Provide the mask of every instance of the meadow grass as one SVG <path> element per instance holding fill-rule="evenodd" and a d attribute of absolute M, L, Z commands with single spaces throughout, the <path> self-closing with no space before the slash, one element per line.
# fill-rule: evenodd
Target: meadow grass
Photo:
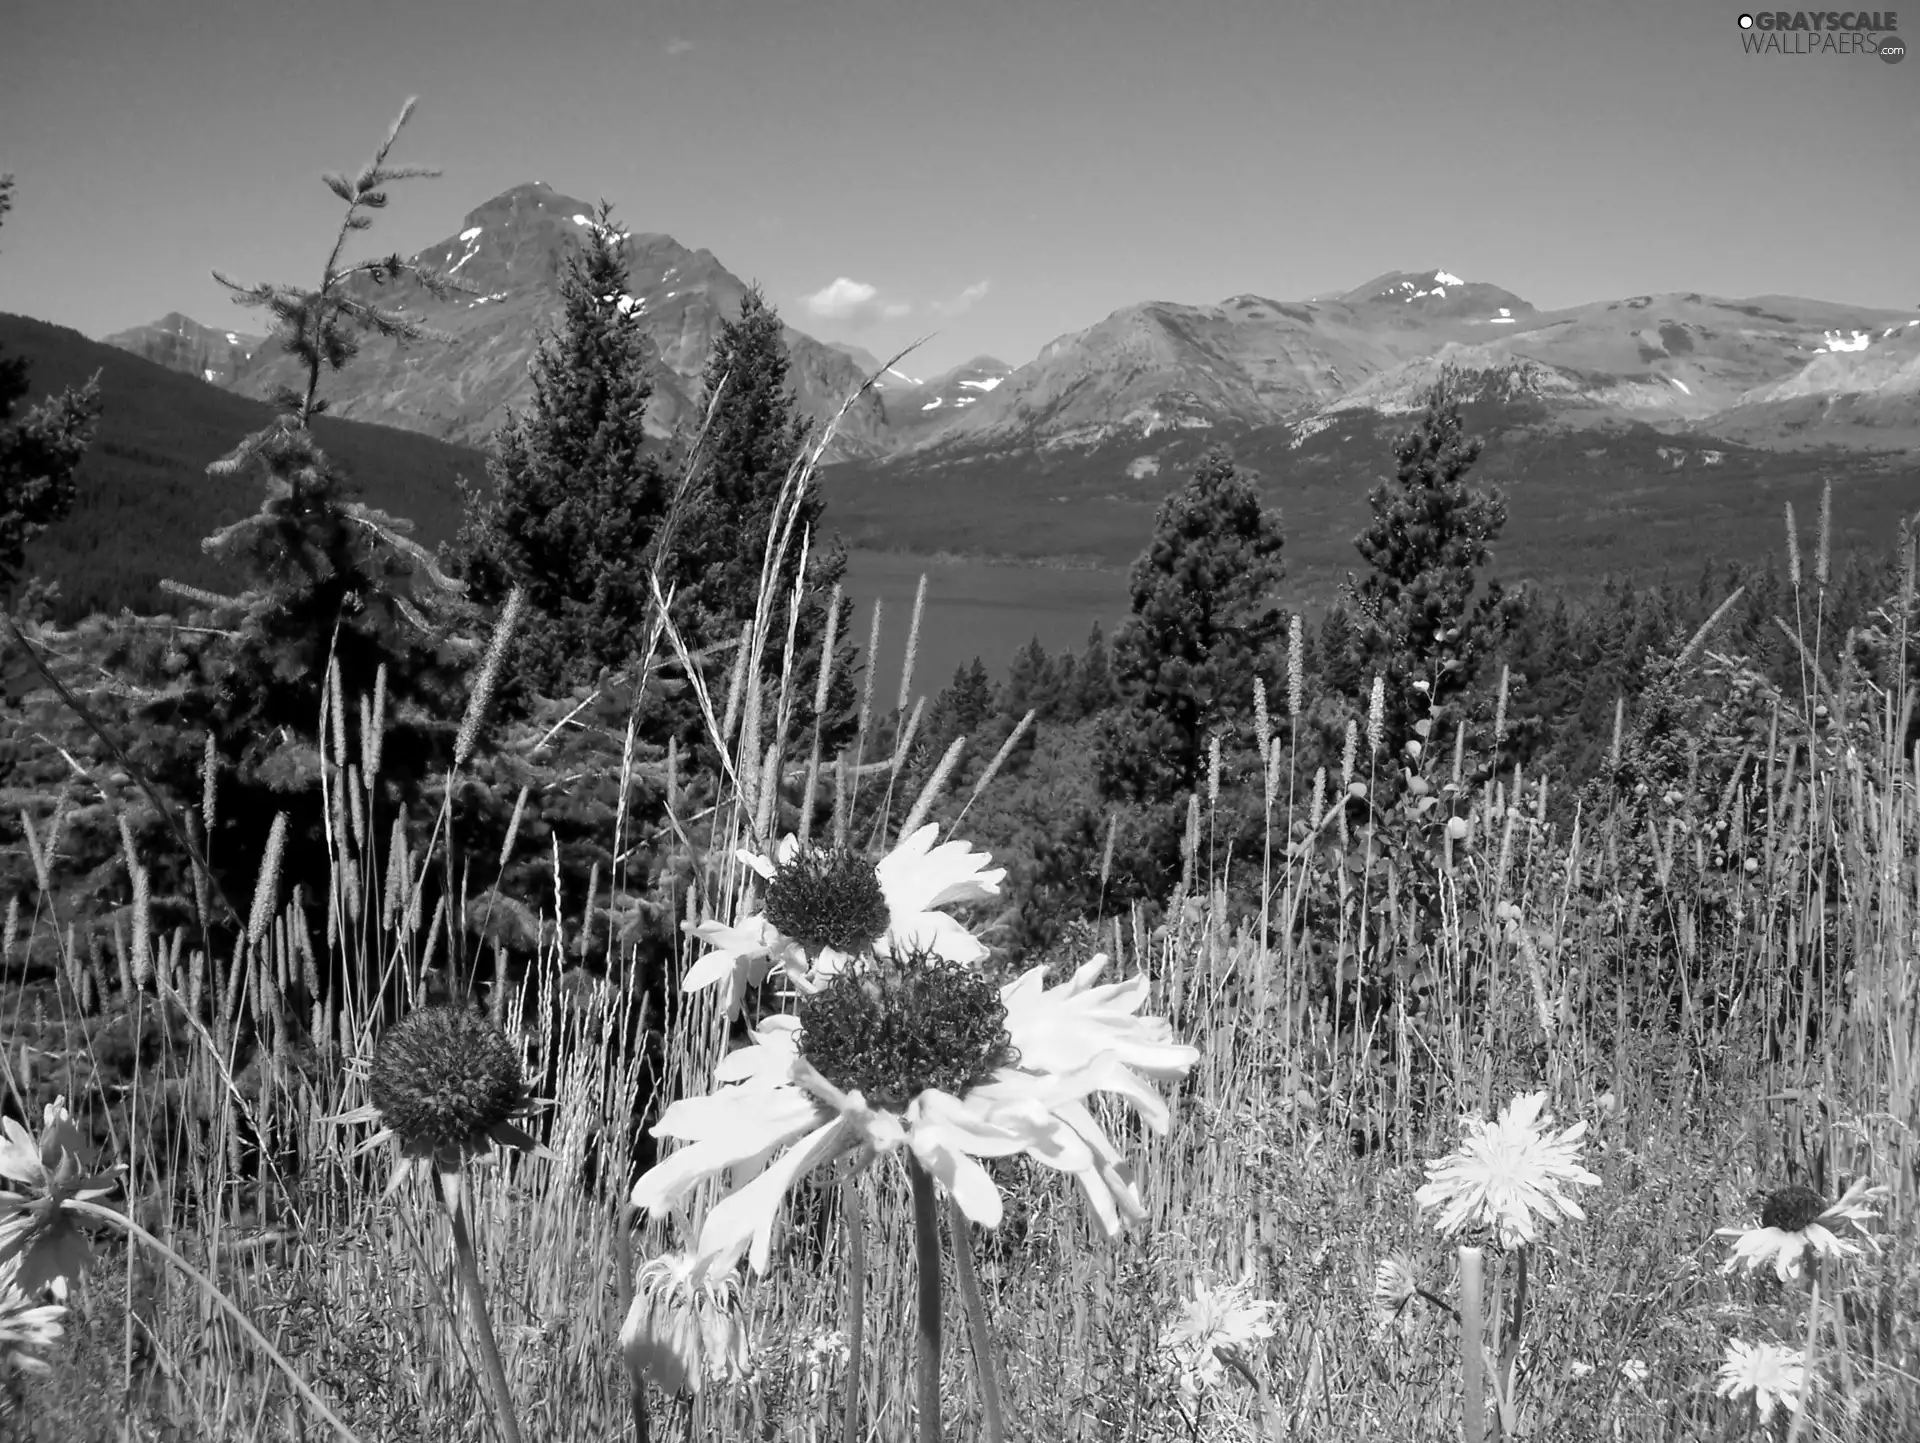
<path fill-rule="evenodd" d="M 1055 972 L 1100 951 L 1152 978 L 1150 1007 L 1201 1053 L 1163 1138 L 1101 1112 L 1133 1160 L 1146 1222 L 1108 1242 L 1072 1181 L 1018 1162 L 990 1165 L 1008 1204 L 999 1230 L 969 1229 L 1013 1438 L 1442 1440 L 1498 1432 L 1565 1441 L 1769 1437 L 1748 1404 L 1715 1396 L 1715 1373 L 1729 1338 L 1791 1342 L 1812 1355 L 1806 1408 L 1770 1436 L 1893 1441 L 1920 1436 L 1920 1143 L 1920 756 L 1899 749 L 1913 698 L 1888 694 L 1849 732 L 1805 712 L 1778 717 L 1754 787 L 1655 822 L 1625 807 L 1549 828 L 1544 788 L 1514 772 L 1457 797 L 1467 826 L 1426 881 L 1385 856 L 1353 866 L 1347 817 L 1266 745 L 1269 830 L 1260 856 L 1221 855 L 1209 840 L 1218 779 L 1192 802 L 1185 881 L 1164 915 L 1075 919 Z M 447 1215 L 422 1185 L 387 1189 L 394 1159 L 343 1118 L 367 1102 L 367 1057 L 396 1012 L 475 969 L 446 967 L 467 898 L 425 906 L 429 875 L 464 876 L 453 781 L 429 838 L 412 838 L 379 811 L 376 709 L 331 694 L 320 728 L 333 858 L 326 951 L 316 956 L 265 860 L 245 939 L 212 958 L 185 931 L 155 936 L 142 907 L 114 940 L 119 983 L 78 956 L 46 890 L 20 900 L 6 939 L 9 963 L 40 937 L 62 964 L 12 985 L 4 1087 L 31 1127 L 54 1095 L 103 1122 L 125 1212 L 155 1245 L 105 1225 L 45 1377 L 12 1377 L 6 1427 L 23 1438 L 478 1439 L 502 1436 L 456 1272 Z M 708 992 L 653 1015 L 637 951 L 609 940 L 584 967 L 561 923 L 555 896 L 516 899 L 552 923 L 531 966 L 486 998 L 544 1095 L 530 1128 L 543 1154 L 497 1150 L 464 1173 L 474 1245 L 521 1437 L 560 1440 L 630 1437 L 633 1417 L 618 1340 L 639 1262 L 682 1241 L 629 1208 L 636 1136 L 669 1100 L 706 1091 L 729 1037 Z M 695 1397 L 654 1400 L 654 1432 L 687 1438 L 902 1439 L 913 1433 L 914 1222 L 905 1174 L 891 1165 L 862 1175 L 854 1214 L 825 1179 L 800 1185 L 768 1275 L 744 1280 L 749 1376 Z M 756 879 L 734 853 L 800 830 L 881 851 L 916 812 L 965 837 L 962 799 L 898 793 L 910 726 L 876 762 L 871 668 L 857 748 L 833 760 L 783 734 L 802 676 L 763 696 L 747 663 L 724 698 L 698 695 L 722 764 L 713 809 L 666 819 L 688 882 L 653 900 L 687 921 L 743 916 Z M 1455 1252 L 1413 1205 L 1426 1164 L 1455 1146 L 1459 1120 L 1539 1088 L 1560 1122 L 1588 1121 L 1586 1221 L 1562 1221 L 1534 1248 L 1516 1383 L 1505 1409 L 1464 1417 Z M 1879 1250 L 1818 1273 L 1818 1290 L 1725 1276 L 1722 1228 L 1753 1222 L 1756 1192 L 1811 1176 L 1831 1194 L 1855 1177 L 1886 1185 Z M 1194 1397 L 1181 1392 L 1163 1344 L 1198 1278 L 1272 1301 L 1271 1331 Z M 959 1341 L 946 1349 L 941 1403 L 951 1437 L 982 1437 L 979 1360 Z M 1337 976 L 1407 978 L 1383 1007 L 1343 1011 L 1311 986 L 1331 957 Z M 859 1356 L 843 1362 L 832 1335 L 848 1332 L 845 1216 L 858 1215 L 866 1280 Z M 1751 859 L 1710 902 L 1675 857 L 1711 845 Z M 1429 1295 L 1387 1317 L 1372 1302 L 1377 1265 L 1400 1255 Z M 1512 1299 L 1512 1257 L 1487 1256 L 1486 1347 Z M 768 582 L 742 653 L 758 657 L 787 608 Z M 762 575 L 799 539 L 780 529 L 819 452 L 791 476 Z M 609 910 L 644 899 L 619 865 L 595 883 Z M 643 668 L 680 647 L 660 595 Z M 610 853 L 628 856 L 640 822 L 623 804 Z M 289 1367 L 339 1416 L 333 1428 L 287 1382 Z M 1389 763 L 1361 754 L 1353 782 L 1364 793 Z M 1229 898 L 1251 878 L 1264 902 L 1250 910 Z M 846 1430 L 849 1367 L 861 1410 Z M 276 1367 L 236 1313 L 286 1360 Z M 1817 610 L 1800 625 L 1819 656 Z M 1447 746 L 1423 764 L 1444 782 Z M 951 1297 L 948 1336 L 968 1336 Z M 911 697 L 911 642 L 897 713 Z M 674 977 L 696 949 L 680 935 Z"/>

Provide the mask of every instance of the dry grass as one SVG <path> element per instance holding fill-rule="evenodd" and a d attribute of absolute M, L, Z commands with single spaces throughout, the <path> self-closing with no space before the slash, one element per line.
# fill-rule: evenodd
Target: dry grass
<path fill-rule="evenodd" d="M 1712 1393 L 1727 1338 L 1812 1340 L 1818 1377 L 1800 1439 L 1920 1437 L 1920 1147 L 1920 761 L 1896 750 L 1906 697 L 1892 697 L 1877 742 L 1771 754 L 1744 847 L 1757 869 L 1716 909 L 1666 870 L 1645 890 L 1638 865 L 1697 838 L 1604 815 L 1564 837 L 1538 823 L 1539 791 L 1515 776 L 1469 798 L 1474 830 L 1437 872 L 1431 915 L 1414 901 L 1411 873 L 1350 870 L 1330 824 L 1305 843 L 1284 821 L 1307 810 L 1303 778 L 1274 777 L 1267 909 L 1230 917 L 1224 876 L 1264 862 L 1208 856 L 1205 796 L 1197 804 L 1192 888 L 1151 933 L 1137 916 L 1080 928 L 1074 957 L 1100 949 L 1152 976 L 1156 1010 L 1203 1053 L 1165 1139 L 1111 1120 L 1135 1156 L 1148 1222 L 1113 1244 L 1102 1239 L 1071 1182 L 1018 1165 L 993 1166 L 1010 1202 L 999 1233 L 974 1235 L 1016 1438 L 1450 1440 L 1462 1431 L 1457 1330 L 1430 1306 L 1383 1323 L 1368 1305 L 1375 1264 L 1405 1252 L 1436 1295 L 1452 1293 L 1454 1259 L 1412 1206 L 1424 1163 L 1454 1145 L 1457 1116 L 1543 1086 L 1562 1121 L 1591 1121 L 1589 1220 L 1556 1228 L 1538 1254 L 1516 1411 L 1525 1436 L 1566 1442 L 1750 1437 L 1750 1415 Z M 376 744 L 345 706 L 323 725 L 335 853 L 329 956 L 309 956 L 269 887 L 251 946 L 208 960 L 184 934 L 129 940 L 120 988 L 84 968 L 18 988 L 2 1067 L 16 1107 L 62 1094 L 109 1123 L 128 1213 L 213 1280 L 366 1441 L 495 1437 L 442 1212 L 411 1187 L 384 1198 L 390 1159 L 333 1119 L 359 1105 L 382 995 L 333 990 L 332 978 L 379 977 L 417 1000 L 446 945 L 447 910 L 420 906 L 429 867 L 458 873 L 445 812 L 422 853 L 393 857 L 373 799 Z M 527 1439 L 629 1437 L 628 1384 L 615 1342 L 631 1284 L 618 1261 L 672 1245 L 657 1223 L 622 1236 L 642 1110 L 705 1088 L 725 1031 L 700 998 L 669 1019 L 647 1018 L 633 955 L 612 946 L 591 972 L 574 966 L 556 925 L 536 966 L 492 1003 L 549 1102 L 533 1126 L 552 1158 L 502 1154 L 469 1172 L 481 1271 Z M 307 1439 L 326 1431 L 200 1289 L 149 1252 L 105 1231 L 48 1378 L 12 1382 L 10 1428 L 29 1438 Z M 666 1433 L 707 1438 L 840 1438 L 846 1379 L 808 1368 L 810 1341 L 844 1324 L 844 1241 L 827 1185 L 802 1188 L 771 1274 L 746 1286 L 754 1375 L 744 1387 L 654 1410 Z M 730 919 L 750 902 L 736 847 L 797 828 L 795 776 L 816 788 L 815 829 L 907 815 L 891 786 L 905 745 L 881 766 L 887 809 L 780 734 L 789 700 L 816 679 L 789 676 L 785 694 L 705 700 L 728 762 L 724 806 L 705 817 L 675 817 L 712 912 Z M 1752 1221 L 1751 1195 L 1820 1155 L 1833 1179 L 1865 1175 L 1889 1186 L 1884 1250 L 1825 1278 L 1814 1329 L 1806 1293 L 1722 1277 L 1716 1228 Z M 861 1182 L 868 1267 L 860 1437 L 898 1440 L 910 1432 L 913 1275 L 905 1175 L 883 1169 Z M 1158 1342 L 1195 1277 L 1242 1277 L 1279 1304 L 1274 1338 L 1249 1362 L 1268 1399 L 1236 1382 L 1188 1410 L 1171 1384 Z M 1356 1026 L 1308 1003 L 1307 980 L 1327 955 L 1370 969 L 1417 953 L 1425 984 Z M 967 1348 L 948 1348 L 945 1407 L 953 1437 L 979 1436 L 979 1393 Z M 747 650 L 783 626 L 787 599 L 767 589 Z M 10 948 L 58 921 L 29 900 Z M 288 1015 L 301 979 L 322 1000 L 310 1017 Z M 1333 899 L 1326 925 L 1303 922 L 1309 897 Z M 649 1060 L 647 1030 L 666 1022 L 665 1056 Z M 619 869 L 601 882 L 615 905 L 630 883 Z M 655 628 L 650 665 L 679 642 Z M 691 892 L 661 899 L 691 917 Z M 769 556 L 805 539 L 772 535 Z"/>

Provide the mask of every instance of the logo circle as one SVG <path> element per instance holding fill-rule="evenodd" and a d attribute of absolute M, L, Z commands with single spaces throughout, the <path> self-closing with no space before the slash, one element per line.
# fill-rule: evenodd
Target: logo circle
<path fill-rule="evenodd" d="M 1890 64 L 1897 64 L 1904 58 L 1906 51 L 1904 43 L 1898 35 L 1881 37 L 1879 53 L 1884 62 Z"/>
<path fill-rule="evenodd" d="M 1755 23 L 1753 14 L 1740 14 L 1738 21 L 1739 27 L 1744 30 L 1752 29 Z"/>

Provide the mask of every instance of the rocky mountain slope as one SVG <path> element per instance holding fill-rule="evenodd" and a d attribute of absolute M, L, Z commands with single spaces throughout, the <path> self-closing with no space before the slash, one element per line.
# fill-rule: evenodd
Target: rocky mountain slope
<path fill-rule="evenodd" d="M 330 385 L 334 414 L 418 431 L 460 444 L 483 445 L 511 408 L 525 406 L 533 395 L 527 367 L 544 331 L 560 316 L 559 280 L 569 251 L 583 237 L 594 208 L 538 182 L 515 187 L 467 213 L 458 232 L 412 257 L 478 287 L 477 294 L 440 302 L 409 281 L 377 288 L 365 279 L 354 282 L 365 298 L 396 307 L 453 337 L 452 343 L 398 343 L 369 336 L 355 362 Z M 630 291 L 614 303 L 637 311 L 658 361 L 649 425 L 662 437 L 696 421 L 701 377 L 723 319 L 735 319 L 748 286 L 705 250 L 691 250 L 665 234 L 630 232 L 628 255 Z M 787 327 L 791 382 L 808 414 L 830 416 L 866 376 L 850 355 Z M 838 455 L 877 454 L 885 423 L 878 395 L 863 396 L 840 426 Z M 297 364 L 271 344 L 233 382 L 241 393 L 262 398 L 296 378 Z"/>
<path fill-rule="evenodd" d="M 178 312 L 170 312 L 160 320 L 103 337 L 104 343 L 179 372 L 222 386 L 231 386 L 244 371 L 262 344 L 263 337 L 242 332 L 214 330 Z"/>

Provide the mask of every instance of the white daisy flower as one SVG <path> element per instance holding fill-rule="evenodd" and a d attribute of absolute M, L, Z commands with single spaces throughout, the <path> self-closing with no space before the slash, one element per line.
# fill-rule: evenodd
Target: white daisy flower
<path fill-rule="evenodd" d="M 1165 1336 L 1162 1345 L 1176 1369 L 1181 1391 L 1190 1404 L 1203 1392 L 1219 1384 L 1225 1367 L 1219 1351 L 1244 1353 L 1273 1336 L 1271 1316 L 1279 1304 L 1254 1298 L 1251 1277 L 1215 1289 L 1197 1276 L 1193 1279 L 1193 1299 L 1183 1305 L 1181 1318 Z"/>
<path fill-rule="evenodd" d="M 1812 1189 L 1794 1184 L 1765 1195 L 1758 1228 L 1722 1228 L 1715 1235 L 1734 1239 L 1733 1254 L 1721 1270 L 1727 1274 L 1741 1268 L 1756 1272 L 1771 1263 L 1780 1281 L 1798 1276 L 1807 1257 L 1840 1258 L 1863 1251 L 1859 1244 L 1839 1234 L 1844 1228 L 1856 1231 L 1872 1248 L 1879 1246 L 1862 1225 L 1879 1214 L 1870 1204 L 1884 1200 L 1889 1189 L 1859 1181 L 1851 1184 L 1839 1200 L 1829 1205 L 1824 1197 Z"/>
<path fill-rule="evenodd" d="M 1437 1229 L 1448 1237 L 1467 1227 L 1493 1228 L 1502 1246 L 1512 1247 L 1533 1241 L 1541 1220 L 1552 1221 L 1558 1215 L 1584 1220 L 1585 1214 L 1574 1200 L 1560 1190 L 1567 1185 L 1598 1186 L 1601 1179 L 1579 1165 L 1578 1154 L 1587 1123 L 1579 1122 L 1555 1136 L 1541 1117 L 1547 1094 L 1543 1091 L 1516 1097 L 1493 1124 L 1473 1116 L 1463 1119 L 1469 1135 L 1455 1152 L 1426 1168 L 1430 1181 L 1415 1192 L 1416 1201 L 1422 1209 L 1438 1209 Z"/>
<path fill-rule="evenodd" d="M 12 1285 L 30 1299 L 49 1288 L 63 1301 L 91 1259 L 91 1244 L 70 1202 L 95 1203 L 111 1194 L 118 1183 L 113 1173 L 89 1175 L 85 1165 L 92 1152 L 61 1097 L 43 1109 L 43 1128 L 37 1140 L 21 1122 L 0 1118 L 0 1269 L 11 1268 Z"/>
<path fill-rule="evenodd" d="M 690 968 L 683 985 L 689 992 L 724 983 L 721 1002 L 728 1015 L 735 1015 L 748 989 L 760 985 L 777 966 L 803 992 L 843 968 L 855 956 L 869 951 L 881 957 L 917 951 L 971 966 L 986 958 L 989 950 L 940 906 L 998 896 L 1005 868 L 987 869 L 991 856 L 957 840 L 935 845 L 939 824 L 930 823 L 900 840 L 877 864 L 856 852 L 802 845 L 794 835 L 781 840 L 771 858 L 742 848 L 736 855 L 768 883 L 761 909 L 734 926 L 711 920 L 685 928 L 714 947 Z"/>
<path fill-rule="evenodd" d="M 856 1168 L 905 1146 L 973 1221 L 992 1228 L 1001 1220 L 1002 1195 L 978 1159 L 1022 1154 L 1078 1178 L 1109 1235 L 1144 1215 L 1125 1161 L 1085 1104 L 1099 1090 L 1121 1094 L 1156 1132 L 1166 1132 L 1171 1115 L 1152 1084 L 1182 1076 L 1198 1058 L 1197 1050 L 1175 1043 L 1166 1020 L 1136 1016 L 1149 994 L 1145 977 L 1097 988 L 1092 983 L 1108 959 L 1096 955 L 1059 988 L 1045 989 L 1040 967 L 1001 987 L 966 966 L 917 952 L 886 959 L 863 959 L 801 997 L 798 1014 L 769 1017 L 753 1032 L 753 1043 L 725 1057 L 715 1072 L 717 1092 L 673 1103 L 652 1131 L 686 1143 L 638 1179 L 631 1200 L 650 1214 L 679 1209 L 698 1183 L 727 1174 L 733 1188 L 707 1212 L 693 1251 L 699 1268 L 730 1268 L 746 1253 L 755 1272 L 765 1273 L 782 1200 L 801 1175 L 849 1153 Z"/>
<path fill-rule="evenodd" d="M 19 1285 L 20 1261 L 15 1257 L 0 1266 L 0 1378 L 13 1371 L 48 1372 L 49 1366 L 46 1361 L 32 1355 L 27 1349 L 50 1347 L 64 1332 L 60 1320 L 68 1310 L 59 1304 L 37 1305 Z M 16 1221 L 0 1227 L 0 1244 L 17 1241 L 24 1237 L 25 1225 Z"/>
<path fill-rule="evenodd" d="M 1715 1390 L 1719 1396 L 1731 1398 L 1751 1396 L 1762 1421 L 1769 1420 L 1778 1407 L 1797 1410 L 1806 1381 L 1805 1357 L 1801 1350 L 1768 1343 L 1750 1345 L 1738 1339 L 1729 1341 Z"/>

